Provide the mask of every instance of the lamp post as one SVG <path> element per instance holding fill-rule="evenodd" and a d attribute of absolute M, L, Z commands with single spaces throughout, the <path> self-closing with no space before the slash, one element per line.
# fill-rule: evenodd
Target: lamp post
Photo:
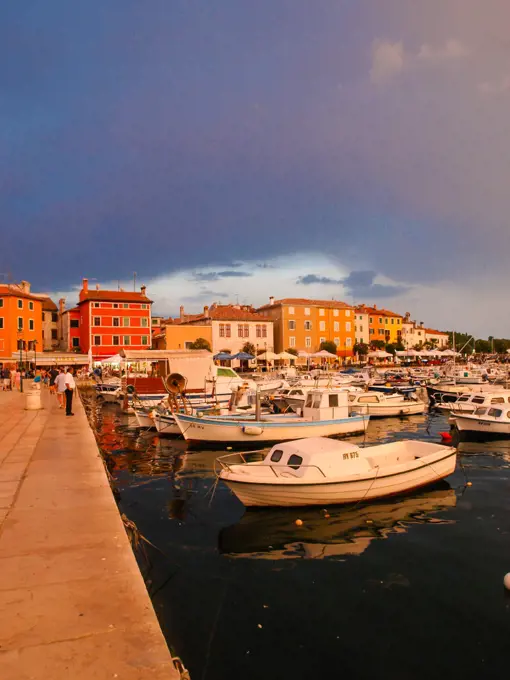
<path fill-rule="evenodd" d="M 21 374 L 22 373 L 23 357 L 22 353 L 23 349 L 22 329 L 21 326 L 18 329 L 19 342 L 20 356 L 20 368 L 19 366 L 20 374 L 20 391 L 23 392 L 23 378 Z"/>
<path fill-rule="evenodd" d="M 33 341 L 34 351 L 34 374 L 37 370 L 37 356 L 36 352 L 37 340 L 35 340 Z"/>

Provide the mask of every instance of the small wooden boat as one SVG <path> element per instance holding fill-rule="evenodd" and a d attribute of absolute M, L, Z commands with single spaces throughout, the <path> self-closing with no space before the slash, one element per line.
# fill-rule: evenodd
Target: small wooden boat
<path fill-rule="evenodd" d="M 385 394 L 374 391 L 354 393 L 349 395 L 349 413 L 367 414 L 373 417 L 385 417 L 415 415 L 424 413 L 427 407 L 425 403 L 415 398 L 400 394 Z"/>
<path fill-rule="evenodd" d="M 510 406 L 502 404 L 498 406 L 482 407 L 478 408 L 472 413 L 452 413 L 452 420 L 459 433 L 472 435 L 483 438 L 510 438 Z"/>
<path fill-rule="evenodd" d="M 277 444 L 260 460 L 249 460 L 249 454 L 236 453 L 219 457 L 216 462 L 222 467 L 217 473 L 245 506 L 292 506 L 329 505 L 370 500 L 402 493 L 431 484 L 448 476 L 455 471 L 457 453 L 455 448 L 414 440 L 405 440 L 363 448 L 350 443 L 318 437 Z"/>
<path fill-rule="evenodd" d="M 254 440 L 265 443 L 303 438 L 307 436 L 344 436 L 364 432 L 368 426 L 369 416 L 363 415 L 349 415 L 347 393 L 336 390 L 313 390 L 308 393 L 302 415 L 294 414 L 274 414 L 239 417 L 222 416 L 213 418 L 205 416 L 176 413 L 174 415 L 185 440 L 193 442 L 252 444 Z"/>

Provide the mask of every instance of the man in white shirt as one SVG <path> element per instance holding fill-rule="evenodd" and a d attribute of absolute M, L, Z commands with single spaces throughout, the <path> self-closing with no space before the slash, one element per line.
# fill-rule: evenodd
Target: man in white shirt
<path fill-rule="evenodd" d="M 59 408 L 63 408 L 64 402 L 64 397 L 66 388 L 65 381 L 65 374 L 63 368 L 59 367 L 59 372 L 55 379 L 55 385 L 57 396 L 59 403 Z"/>
<path fill-rule="evenodd" d="M 72 407 L 73 394 L 76 384 L 75 386 L 74 374 L 73 376 L 74 369 L 71 367 L 69 367 L 65 375 L 65 388 L 66 408 L 66 416 L 73 416 Z"/>

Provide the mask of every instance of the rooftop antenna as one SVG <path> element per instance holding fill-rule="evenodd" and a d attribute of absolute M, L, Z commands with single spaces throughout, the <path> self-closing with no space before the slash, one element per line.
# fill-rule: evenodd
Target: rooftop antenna
<path fill-rule="evenodd" d="M 137 273 L 135 272 L 133 272 L 133 291 L 136 292 L 136 283 Z"/>

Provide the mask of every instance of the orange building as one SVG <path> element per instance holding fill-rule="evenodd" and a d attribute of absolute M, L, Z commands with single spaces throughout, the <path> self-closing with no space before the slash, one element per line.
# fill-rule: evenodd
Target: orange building
<path fill-rule="evenodd" d="M 370 343 L 376 340 L 380 340 L 387 344 L 392 343 L 402 343 L 403 316 L 385 309 L 379 309 L 375 304 L 371 307 L 364 305 L 358 305 L 355 311 L 359 314 L 368 316 L 369 340 Z"/>
<path fill-rule="evenodd" d="M 355 321 L 353 308 L 344 302 L 331 300 L 316 300 L 297 298 L 288 298 L 277 300 L 271 297 L 269 304 L 256 310 L 267 315 L 274 322 L 274 341 L 276 353 L 292 348 L 310 353 L 318 352 L 321 342 L 330 341 L 336 343 L 338 356 L 348 357 L 353 355 L 353 348 L 355 341 Z"/>
<path fill-rule="evenodd" d="M 43 352 L 43 302 L 45 298 L 33 294 L 30 290 L 30 283 L 22 281 L 18 284 L 0 284 L 0 358 L 10 358 L 21 349 L 26 351 L 33 350 Z"/>

